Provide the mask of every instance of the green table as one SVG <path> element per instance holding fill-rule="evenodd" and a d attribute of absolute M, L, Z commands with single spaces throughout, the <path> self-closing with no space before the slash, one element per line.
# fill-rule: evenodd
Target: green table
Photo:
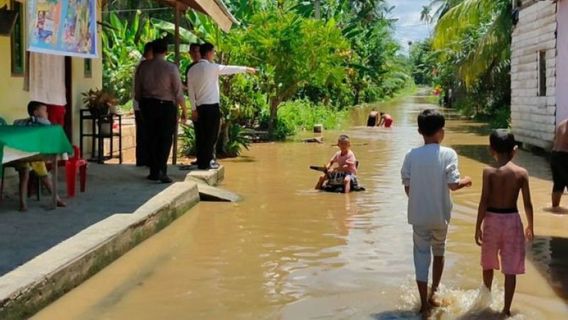
<path fill-rule="evenodd" d="M 66 153 L 70 154 L 73 152 L 73 148 L 66 136 L 61 126 L 0 126 L 0 159 L 4 158 L 4 148 L 7 147 L 26 152 L 38 154 L 45 157 L 52 157 L 55 164 L 57 163 L 57 155 Z M 54 191 L 57 191 L 57 165 L 53 165 L 54 175 L 53 183 Z M 52 194 L 54 207 L 56 205 L 56 192 Z M 0 168 L 0 174 L 2 174 L 3 166 L 3 161 L 1 161 L 2 165 Z"/>

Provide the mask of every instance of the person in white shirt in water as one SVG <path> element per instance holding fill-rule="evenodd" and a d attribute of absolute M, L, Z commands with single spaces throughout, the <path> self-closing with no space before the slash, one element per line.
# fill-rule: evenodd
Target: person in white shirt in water
<path fill-rule="evenodd" d="M 212 168 L 211 163 L 213 159 L 214 149 L 218 136 L 221 117 L 220 104 L 219 75 L 230 75 L 240 73 L 256 73 L 256 68 L 240 66 L 229 66 L 217 64 L 213 62 L 215 55 L 215 50 L 213 44 L 205 43 L 200 46 L 201 60 L 190 69 L 187 74 L 187 84 L 188 94 L 192 107 L 192 121 L 200 123 L 196 128 L 197 146 L 197 164 L 198 168 L 204 170 Z"/>

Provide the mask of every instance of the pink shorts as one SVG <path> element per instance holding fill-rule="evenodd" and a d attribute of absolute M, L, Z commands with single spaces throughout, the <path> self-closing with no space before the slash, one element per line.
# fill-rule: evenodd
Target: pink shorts
<path fill-rule="evenodd" d="M 483 270 L 500 269 L 499 257 L 501 261 L 501 267 L 502 273 L 512 275 L 525 273 L 525 240 L 522 222 L 518 213 L 502 214 L 487 212 L 483 222 L 483 235 L 481 251 L 481 265 Z"/>

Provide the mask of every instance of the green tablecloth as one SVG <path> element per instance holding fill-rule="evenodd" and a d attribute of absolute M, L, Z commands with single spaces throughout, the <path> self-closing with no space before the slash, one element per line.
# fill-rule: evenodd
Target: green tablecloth
<path fill-rule="evenodd" d="M 67 153 L 72 154 L 73 148 L 66 136 L 61 126 L 35 126 L 31 127 L 21 126 L 0 126 L 0 159 L 3 159 L 3 151 L 5 146 L 15 149 L 27 152 L 36 152 L 42 154 L 60 154 Z M 2 166 L 0 166 L 0 175 L 2 172 Z"/>

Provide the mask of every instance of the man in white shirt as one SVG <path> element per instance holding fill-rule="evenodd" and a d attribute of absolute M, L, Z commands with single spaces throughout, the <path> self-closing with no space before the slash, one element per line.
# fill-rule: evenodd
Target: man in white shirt
<path fill-rule="evenodd" d="M 192 120 L 200 124 L 196 127 L 197 147 L 197 165 L 199 169 L 205 170 L 211 168 L 210 164 L 213 157 L 214 147 L 217 141 L 221 118 L 220 101 L 219 76 L 241 73 L 255 73 L 256 69 L 248 67 L 219 65 L 213 62 L 215 55 L 215 50 L 213 44 L 205 43 L 200 46 L 200 51 L 202 59 L 188 71 L 187 78 L 188 95 L 192 106 Z"/>

